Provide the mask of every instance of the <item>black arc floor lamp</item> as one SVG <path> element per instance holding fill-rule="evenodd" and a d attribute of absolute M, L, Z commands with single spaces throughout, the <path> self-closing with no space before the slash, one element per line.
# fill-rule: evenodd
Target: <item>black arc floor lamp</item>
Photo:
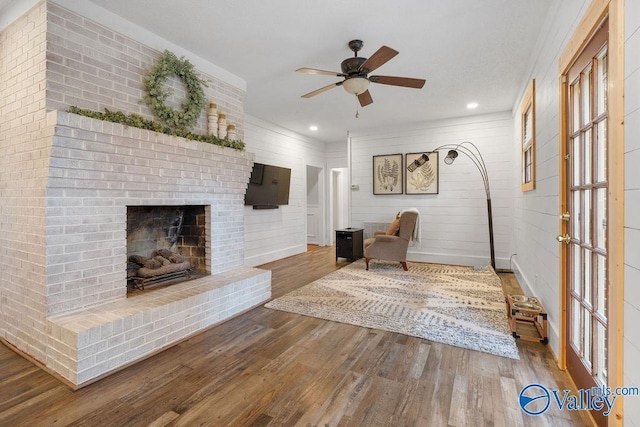
<path fill-rule="evenodd" d="M 458 144 L 448 144 L 442 145 L 432 150 L 432 152 L 444 150 L 449 150 L 444 160 L 445 164 L 449 165 L 453 164 L 459 153 L 466 155 L 472 161 L 479 171 L 482 178 L 486 194 L 489 232 L 490 253 L 491 265 L 495 271 L 496 266 L 495 263 L 494 237 L 493 229 L 492 210 L 490 188 L 486 166 L 482 155 L 476 145 L 469 141 L 465 141 Z M 424 153 L 413 162 L 406 167 L 411 173 L 419 167 L 426 163 L 429 159 L 428 154 Z"/>

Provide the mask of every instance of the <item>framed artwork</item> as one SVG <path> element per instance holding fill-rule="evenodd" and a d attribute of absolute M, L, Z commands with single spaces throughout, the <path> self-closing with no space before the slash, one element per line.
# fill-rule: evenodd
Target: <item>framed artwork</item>
<path fill-rule="evenodd" d="M 415 153 L 406 153 L 406 162 L 407 166 L 405 189 L 406 194 L 439 194 L 439 153 L 437 152 Z"/>
<path fill-rule="evenodd" d="M 393 154 L 389 155 L 383 155 L 373 156 L 373 195 L 403 194 L 403 179 L 404 173 L 403 162 L 403 158 L 402 154 Z"/>

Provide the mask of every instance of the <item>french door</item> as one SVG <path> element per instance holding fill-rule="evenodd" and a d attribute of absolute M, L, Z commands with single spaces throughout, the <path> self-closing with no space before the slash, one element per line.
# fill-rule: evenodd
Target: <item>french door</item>
<path fill-rule="evenodd" d="M 565 223 L 565 234 L 558 236 L 558 240 L 565 243 L 567 294 L 565 299 L 567 316 L 566 357 L 567 367 L 579 390 L 608 385 L 607 354 L 609 330 L 608 311 L 608 280 L 607 197 L 609 184 L 607 167 L 608 135 L 607 81 L 608 77 L 608 21 L 605 21 L 571 67 L 566 77 L 566 112 L 567 134 L 565 140 L 566 179 L 565 188 L 567 211 L 560 216 Z M 601 413 L 592 413 L 600 425 L 607 423 Z"/>

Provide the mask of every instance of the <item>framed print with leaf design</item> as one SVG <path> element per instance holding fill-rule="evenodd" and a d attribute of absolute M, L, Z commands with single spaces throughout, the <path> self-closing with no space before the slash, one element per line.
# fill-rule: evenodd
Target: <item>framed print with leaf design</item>
<path fill-rule="evenodd" d="M 404 173 L 403 162 L 403 158 L 402 154 L 393 154 L 389 155 L 383 155 L 373 156 L 373 195 L 398 194 L 403 194 L 403 179 Z"/>
<path fill-rule="evenodd" d="M 406 176 L 405 190 L 406 194 L 439 194 L 439 153 L 437 152 L 415 153 L 406 153 L 406 164 L 409 165 Z M 425 154 L 429 159 L 425 161 Z"/>

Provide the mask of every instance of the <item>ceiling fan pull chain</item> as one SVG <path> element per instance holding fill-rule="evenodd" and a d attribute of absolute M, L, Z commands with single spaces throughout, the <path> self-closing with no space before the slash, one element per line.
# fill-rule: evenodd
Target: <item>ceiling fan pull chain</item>
<path fill-rule="evenodd" d="M 356 119 L 359 118 L 359 104 L 357 95 L 355 96 L 356 100 L 356 112 L 355 117 Z"/>

